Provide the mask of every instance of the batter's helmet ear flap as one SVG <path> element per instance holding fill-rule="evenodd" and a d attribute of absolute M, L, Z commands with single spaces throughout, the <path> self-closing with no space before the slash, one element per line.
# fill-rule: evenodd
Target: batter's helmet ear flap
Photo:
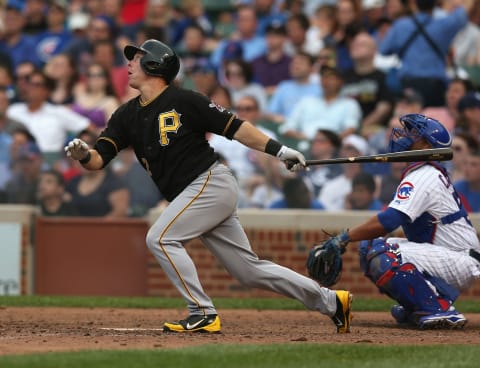
<path fill-rule="evenodd" d="M 125 57 L 131 61 L 137 52 L 145 53 L 140 60 L 140 64 L 144 72 L 149 75 L 161 77 L 169 84 L 177 75 L 180 67 L 180 62 L 178 57 L 174 50 L 160 41 L 153 39 L 149 39 L 143 43 L 140 47 L 129 45 L 125 47 L 124 52 Z"/>

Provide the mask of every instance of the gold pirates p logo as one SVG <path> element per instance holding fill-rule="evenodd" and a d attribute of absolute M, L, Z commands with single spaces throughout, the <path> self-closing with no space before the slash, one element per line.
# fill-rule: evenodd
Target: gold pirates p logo
<path fill-rule="evenodd" d="M 177 113 L 175 110 L 171 110 L 171 111 L 160 114 L 158 118 L 159 124 L 159 135 L 160 137 L 159 142 L 161 146 L 167 146 L 169 143 L 168 133 L 176 133 L 181 126 L 182 125 L 180 121 L 181 114 Z"/>

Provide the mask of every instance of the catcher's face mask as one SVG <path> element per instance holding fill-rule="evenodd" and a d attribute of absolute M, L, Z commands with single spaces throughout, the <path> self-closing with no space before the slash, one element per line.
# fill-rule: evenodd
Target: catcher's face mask
<path fill-rule="evenodd" d="M 389 147 L 389 152 L 397 152 L 409 150 L 413 143 L 421 139 L 423 137 L 415 130 L 408 130 L 405 126 L 403 122 L 402 124 L 403 128 L 393 128 L 390 136 Z"/>
<path fill-rule="evenodd" d="M 404 151 L 410 149 L 413 143 L 423 138 L 434 148 L 443 148 L 451 146 L 451 137 L 448 131 L 439 121 L 420 114 L 406 114 L 399 118 L 403 128 L 394 128 L 391 133 L 389 147 L 390 152 L 395 152 Z"/>

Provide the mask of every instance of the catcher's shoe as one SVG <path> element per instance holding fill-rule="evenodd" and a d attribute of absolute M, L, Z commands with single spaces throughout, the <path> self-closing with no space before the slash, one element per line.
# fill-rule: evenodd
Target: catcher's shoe
<path fill-rule="evenodd" d="M 220 333 L 221 327 L 220 318 L 215 313 L 210 315 L 191 315 L 184 320 L 182 320 L 175 322 L 164 322 L 163 332 L 197 332 L 216 333 Z"/>
<path fill-rule="evenodd" d="M 415 323 L 414 319 L 413 314 L 407 311 L 403 306 L 399 305 L 393 305 L 391 308 L 391 314 L 398 324 L 404 324 Z"/>
<path fill-rule="evenodd" d="M 351 311 L 351 307 L 353 296 L 349 291 L 337 290 L 336 293 L 336 297 L 337 309 L 335 314 L 331 318 L 337 328 L 337 333 L 346 333 L 350 332 L 350 325 L 352 317 Z"/>
<path fill-rule="evenodd" d="M 427 315 L 421 316 L 418 320 L 418 325 L 420 329 L 460 329 L 464 327 L 467 322 L 467 320 L 464 315 L 455 310 L 455 309 L 452 305 L 448 311 Z"/>

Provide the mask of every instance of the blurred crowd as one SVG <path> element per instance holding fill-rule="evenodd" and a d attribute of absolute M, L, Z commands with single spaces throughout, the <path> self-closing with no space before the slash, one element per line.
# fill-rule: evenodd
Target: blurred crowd
<path fill-rule="evenodd" d="M 69 139 L 77 136 L 92 146 L 115 109 L 138 93 L 128 86 L 127 62 L 123 55 L 123 46 L 155 38 L 173 47 L 180 57 L 181 69 L 174 84 L 205 94 L 215 103 L 250 121 L 271 137 L 303 152 L 309 160 L 386 153 L 392 128 L 399 127 L 399 116 L 409 112 L 423 114 L 441 121 L 452 134 L 454 158 L 446 164 L 459 195 L 470 212 L 480 212 L 480 0 L 221 0 L 217 1 L 181 0 L 0 0 L 0 203 L 37 205 L 45 216 L 100 216 L 113 217 L 144 216 L 151 208 L 167 205 L 131 150 L 123 150 L 106 170 L 91 172 L 64 156 L 63 147 Z M 327 211 L 345 210 L 380 210 L 389 203 L 402 176 L 405 163 L 320 165 L 299 173 L 289 172 L 281 161 L 219 136 L 206 137 L 225 163 L 235 172 L 240 188 L 239 208 L 302 208 Z"/>

